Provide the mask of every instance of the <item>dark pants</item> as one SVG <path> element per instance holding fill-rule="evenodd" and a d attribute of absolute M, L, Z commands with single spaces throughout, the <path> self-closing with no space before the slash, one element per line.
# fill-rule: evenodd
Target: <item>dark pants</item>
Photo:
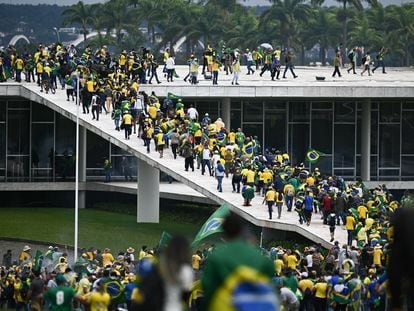
<path fill-rule="evenodd" d="M 348 73 L 352 70 L 354 74 L 356 74 L 355 67 L 355 63 L 356 62 L 352 61 L 351 61 L 350 65 L 351 63 L 351 68 L 350 68 L 346 71 L 348 71 Z"/>
<path fill-rule="evenodd" d="M 130 124 L 124 124 L 125 135 L 125 139 L 129 139 L 130 134 L 131 136 L 132 130 L 132 129 Z"/>
<path fill-rule="evenodd" d="M 374 72 L 377 68 L 382 67 L 382 72 L 385 73 L 385 68 L 384 61 L 382 60 L 378 60 L 376 65 L 373 69 L 372 72 Z"/>
<path fill-rule="evenodd" d="M 269 219 L 272 219 L 272 215 L 273 209 L 274 201 L 267 201 L 268 211 L 269 215 Z"/>
<path fill-rule="evenodd" d="M 150 76 L 149 83 L 151 84 L 152 79 L 155 78 L 158 84 L 159 83 L 161 82 L 159 81 L 156 69 L 153 69 L 151 73 L 151 78 Z"/>
<path fill-rule="evenodd" d="M 285 67 L 284 73 L 283 74 L 283 78 L 286 78 L 286 74 L 288 70 L 289 68 L 294 78 L 296 78 L 297 77 L 294 72 L 293 69 L 293 65 L 289 63 L 287 63 Z"/>
<path fill-rule="evenodd" d="M 202 175 L 204 175 L 205 171 L 205 166 L 207 165 L 209 172 L 210 177 L 212 175 L 210 161 L 209 159 L 205 160 L 207 159 L 203 159 L 202 162 Z"/>
<path fill-rule="evenodd" d="M 174 156 L 174 159 L 178 158 L 177 157 L 177 152 L 178 144 L 171 144 L 172 152 Z"/>
<path fill-rule="evenodd" d="M 241 178 L 242 180 L 241 176 L 237 176 L 233 175 L 232 179 L 232 183 L 233 191 L 239 193 L 240 193 L 240 188 Z"/>
<path fill-rule="evenodd" d="M 339 70 L 339 66 L 335 66 L 335 68 L 332 76 L 335 77 L 336 75 L 337 73 L 340 78 L 341 76 L 341 74 Z"/>
<path fill-rule="evenodd" d="M 21 74 L 22 70 L 18 69 L 16 69 L 15 74 L 16 83 L 17 82 L 21 82 Z"/>
<path fill-rule="evenodd" d="M 94 120 L 96 118 L 97 121 L 99 121 L 99 105 L 93 105 L 92 108 L 92 114 Z M 95 114 L 96 112 L 96 116 Z"/>
<path fill-rule="evenodd" d="M 212 74 L 213 81 L 213 85 L 217 85 L 218 83 L 217 84 L 218 78 L 218 71 L 213 71 Z"/>
<path fill-rule="evenodd" d="M 194 171 L 194 161 L 193 156 L 189 156 L 191 157 L 186 157 L 185 160 L 185 170 L 188 171 L 189 167 Z"/>
<path fill-rule="evenodd" d="M 216 177 L 218 182 L 217 186 L 217 190 L 220 192 L 222 192 L 222 184 L 223 176 L 218 176 Z"/>
<path fill-rule="evenodd" d="M 167 69 L 167 82 L 173 82 L 173 75 L 174 69 Z"/>
<path fill-rule="evenodd" d="M 111 182 L 111 169 L 106 169 L 105 172 L 106 173 L 105 176 L 105 182 Z"/>
<path fill-rule="evenodd" d="M 327 302 L 326 298 L 319 298 L 315 297 L 314 299 L 314 303 L 315 311 L 326 311 L 326 306 Z"/>
<path fill-rule="evenodd" d="M 285 201 L 287 208 L 288 211 L 291 211 L 293 202 L 293 196 L 290 196 L 286 195 L 285 197 Z"/>
<path fill-rule="evenodd" d="M 150 153 L 151 137 L 145 137 L 145 145 L 147 148 L 147 153 Z"/>
<path fill-rule="evenodd" d="M 351 246 L 352 245 L 353 237 L 353 230 L 347 230 L 348 234 L 347 238 L 347 242 L 348 246 Z"/>

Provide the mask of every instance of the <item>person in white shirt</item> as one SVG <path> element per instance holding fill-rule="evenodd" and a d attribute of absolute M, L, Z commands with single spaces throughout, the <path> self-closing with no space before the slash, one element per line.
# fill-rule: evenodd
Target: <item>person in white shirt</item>
<path fill-rule="evenodd" d="M 300 306 L 299 300 L 298 300 L 296 295 L 290 289 L 286 287 L 282 287 L 281 289 L 280 287 L 280 299 L 285 311 L 298 311 Z"/>
<path fill-rule="evenodd" d="M 190 119 L 191 120 L 195 121 L 198 120 L 198 116 L 199 117 L 197 109 L 192 105 L 191 105 L 189 109 L 187 111 L 188 114 Z"/>
<path fill-rule="evenodd" d="M 202 168 L 202 175 L 204 175 L 205 171 L 205 166 L 207 165 L 209 171 L 209 175 L 212 176 L 211 165 L 210 161 L 211 159 L 211 152 L 208 146 L 209 145 L 205 145 L 203 150 L 202 153 L 202 164 L 201 162 Z"/>
<path fill-rule="evenodd" d="M 175 68 L 175 62 L 174 57 L 170 55 L 166 62 L 167 76 L 167 82 L 173 82 L 173 76 Z"/>
<path fill-rule="evenodd" d="M 248 71 L 247 75 L 254 74 L 255 71 L 252 69 L 253 63 L 253 59 L 252 52 L 248 49 L 246 49 L 246 53 L 245 54 L 247 62 L 247 69 Z"/>

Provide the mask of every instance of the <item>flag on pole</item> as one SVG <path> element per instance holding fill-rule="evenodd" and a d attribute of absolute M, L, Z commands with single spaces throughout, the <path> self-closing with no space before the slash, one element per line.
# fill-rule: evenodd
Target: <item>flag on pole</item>
<path fill-rule="evenodd" d="M 163 231 L 159 242 L 158 245 L 158 251 L 159 251 L 165 248 L 168 244 L 172 237 L 168 232 L 164 231 Z"/>
<path fill-rule="evenodd" d="M 36 252 L 34 264 L 33 269 L 35 271 L 41 272 L 40 271 L 43 263 L 44 257 L 43 253 L 41 251 L 37 250 Z"/>
<path fill-rule="evenodd" d="M 227 205 L 228 204 L 223 204 L 215 211 L 203 225 L 197 234 L 194 240 L 191 245 L 192 247 L 196 247 L 201 241 L 210 236 L 216 233 L 218 233 L 222 232 L 222 224 L 224 221 L 225 217 L 229 215 L 230 211 Z"/>
<path fill-rule="evenodd" d="M 309 149 L 306 155 L 306 156 L 305 160 L 310 163 L 312 164 L 316 163 L 319 159 L 320 157 L 323 153 L 320 152 L 314 149 Z"/>

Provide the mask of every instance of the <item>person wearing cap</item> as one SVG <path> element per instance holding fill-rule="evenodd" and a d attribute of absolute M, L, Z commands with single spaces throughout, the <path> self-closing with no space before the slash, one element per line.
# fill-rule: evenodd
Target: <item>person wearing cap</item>
<path fill-rule="evenodd" d="M 44 299 L 50 303 L 50 311 L 71 311 L 72 309 L 73 300 L 81 301 L 81 297 L 76 294 L 75 290 L 67 285 L 67 279 L 61 274 L 56 275 L 56 281 L 57 287 L 53 287 L 48 289 L 43 295 Z"/>
<path fill-rule="evenodd" d="M 26 244 L 23 248 L 22 252 L 19 255 L 19 263 L 21 263 L 30 260 L 32 257 L 30 253 L 31 247 L 27 245 Z"/>
<path fill-rule="evenodd" d="M 128 247 L 126 253 L 127 251 L 127 253 L 126 257 L 130 259 L 132 263 L 133 262 L 135 261 L 135 257 L 134 255 L 135 249 L 131 247 Z"/>

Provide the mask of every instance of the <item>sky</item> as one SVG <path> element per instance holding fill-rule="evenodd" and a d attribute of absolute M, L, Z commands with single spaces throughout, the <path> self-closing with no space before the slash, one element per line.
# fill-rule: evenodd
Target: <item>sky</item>
<path fill-rule="evenodd" d="M 55 4 L 61 6 L 71 5 L 76 3 L 80 0 L 0 0 L 0 3 L 15 4 L 31 4 L 35 5 L 40 4 Z M 240 0 L 238 1 L 247 5 L 269 5 L 269 0 Z M 408 3 L 413 0 L 379 0 L 383 5 L 396 4 Z M 83 2 L 89 4 L 93 3 L 106 2 L 105 0 L 83 0 Z M 325 3 L 327 5 L 332 5 L 339 3 L 334 0 L 326 0 Z"/>

